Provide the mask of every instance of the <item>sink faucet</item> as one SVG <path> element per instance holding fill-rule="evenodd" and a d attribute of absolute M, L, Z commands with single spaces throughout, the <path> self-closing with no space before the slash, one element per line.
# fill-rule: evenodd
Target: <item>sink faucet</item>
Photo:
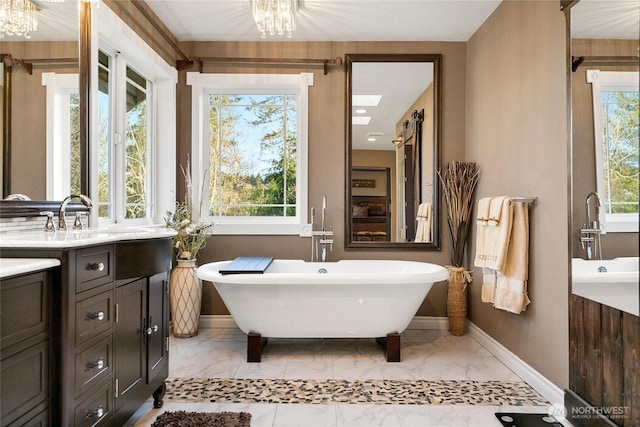
<path fill-rule="evenodd" d="M 582 248 L 586 251 L 587 260 L 594 259 L 594 253 L 599 251 L 599 258 L 602 259 L 600 240 L 600 235 L 602 231 L 599 220 L 601 201 L 599 195 L 595 192 L 590 192 L 586 198 L 586 221 L 580 231 L 581 235 L 580 240 Z M 595 205 L 596 209 L 595 214 L 595 219 L 592 219 L 590 207 L 592 198 L 595 198 Z"/>
<path fill-rule="evenodd" d="M 87 196 L 80 194 L 71 194 L 64 199 L 61 204 L 59 214 L 58 223 L 58 230 L 67 230 L 66 217 L 65 219 L 66 213 L 66 209 L 67 205 L 72 199 L 77 198 L 82 202 L 85 206 L 90 208 L 93 207 L 93 203 Z M 76 221 L 75 227 L 79 227 L 78 226 Z"/>

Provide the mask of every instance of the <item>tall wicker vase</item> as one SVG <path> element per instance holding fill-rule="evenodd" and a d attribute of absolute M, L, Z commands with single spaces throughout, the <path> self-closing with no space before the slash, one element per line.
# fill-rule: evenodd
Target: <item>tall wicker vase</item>
<path fill-rule="evenodd" d="M 195 259 L 189 260 L 178 260 L 177 265 L 172 269 L 170 280 L 170 308 L 172 323 L 172 332 L 175 337 L 184 338 L 192 337 L 198 334 L 202 295 L 202 282 L 197 276 L 196 272 L 197 268 Z"/>
<path fill-rule="evenodd" d="M 450 274 L 448 281 L 447 308 L 447 314 L 449 322 L 449 330 L 452 335 L 457 336 L 463 336 L 466 332 L 467 304 L 467 285 L 470 281 L 470 273 L 461 268 L 449 268 Z"/>

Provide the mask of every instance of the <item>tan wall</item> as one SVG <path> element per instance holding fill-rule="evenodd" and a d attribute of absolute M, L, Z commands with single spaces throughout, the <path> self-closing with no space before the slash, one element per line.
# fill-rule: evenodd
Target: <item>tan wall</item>
<path fill-rule="evenodd" d="M 579 230 L 586 221 L 586 196 L 592 191 L 596 191 L 596 177 L 592 91 L 591 84 L 586 82 L 586 69 L 598 69 L 604 71 L 638 71 L 639 66 L 613 66 L 601 65 L 582 65 L 572 75 L 572 124 L 573 140 L 572 152 L 573 164 L 573 185 L 572 248 L 574 257 L 585 257 L 585 253 L 579 242 L 580 235 Z M 577 56 L 636 56 L 638 52 L 638 40 L 574 39 L 572 43 L 572 55 Z M 601 235 L 602 250 L 604 259 L 609 259 L 622 256 L 638 256 L 639 251 L 638 238 L 638 233 L 608 233 Z"/>
<path fill-rule="evenodd" d="M 22 66 L 16 65 L 12 67 L 11 86 L 12 93 L 11 148 L 11 192 L 25 194 L 35 200 L 45 200 L 46 196 L 46 87 L 42 85 L 42 72 L 78 73 L 78 66 L 47 64 L 33 66 L 33 74 L 29 75 Z M 29 41 L 27 42 L 2 42 L 1 53 L 8 53 L 17 59 L 78 58 L 78 42 L 43 42 Z"/>
<path fill-rule="evenodd" d="M 309 205 L 319 208 L 323 193 L 328 197 L 327 221 L 335 231 L 333 252 L 329 253 L 329 260 L 350 259 L 400 259 L 426 261 L 444 265 L 449 263 L 447 237 L 443 234 L 441 251 L 390 251 L 344 250 L 345 213 L 345 72 L 333 71 L 324 76 L 322 70 L 233 67 L 205 66 L 205 72 L 278 72 L 285 73 L 314 72 L 314 86 L 310 88 L 309 137 Z M 441 53 L 443 78 L 443 160 L 464 159 L 464 120 L 465 84 L 465 43 L 451 42 L 233 42 L 183 42 L 180 47 L 191 57 L 245 57 L 312 58 L 327 59 L 351 53 Z M 311 251 L 309 238 L 268 236 L 214 236 L 199 256 L 199 263 L 228 259 L 243 255 L 267 255 L 279 258 L 309 258 Z M 185 85 L 185 72 L 180 72 L 178 89 L 178 160 L 185 164 L 191 141 L 190 120 L 191 101 L 190 88 Z M 445 316 L 446 282 L 434 286 L 419 310 L 418 315 Z M 226 314 L 226 310 L 210 284 L 206 284 L 203 299 L 203 314 Z M 445 223 L 440 223 L 441 230 L 445 234 Z"/>
<path fill-rule="evenodd" d="M 562 389 L 568 384 L 568 292 L 567 158 L 566 69 L 565 20 L 557 2 L 523 1 L 507 1 L 502 3 L 467 43 L 466 160 L 478 162 L 483 167 L 475 198 L 500 195 L 539 197 L 538 204 L 530 210 L 529 296 L 532 302 L 524 313 L 517 315 L 496 309 L 480 300 L 481 272 L 476 271 L 471 285 L 470 320 Z M 469 254 L 475 254 L 475 228 L 469 249 Z"/>

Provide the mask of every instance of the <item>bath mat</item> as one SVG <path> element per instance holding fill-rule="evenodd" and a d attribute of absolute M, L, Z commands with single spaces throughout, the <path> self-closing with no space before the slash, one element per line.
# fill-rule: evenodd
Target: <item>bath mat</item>
<path fill-rule="evenodd" d="M 165 400 L 172 402 L 266 403 L 303 404 L 405 404 L 458 405 L 527 406 L 550 406 L 549 402 L 523 381 L 424 380 L 316 380 L 193 378 L 175 378 L 166 380 L 167 388 Z"/>
<path fill-rule="evenodd" d="M 173 412 L 165 412 L 158 416 L 151 427 L 250 427 L 251 414 L 246 412 L 217 412 L 213 413 L 201 412 L 194 412 L 177 411 Z"/>
<path fill-rule="evenodd" d="M 503 426 L 508 427 L 563 427 L 562 424 L 546 413 L 538 413 L 534 414 L 530 413 L 495 413 L 495 415 Z"/>

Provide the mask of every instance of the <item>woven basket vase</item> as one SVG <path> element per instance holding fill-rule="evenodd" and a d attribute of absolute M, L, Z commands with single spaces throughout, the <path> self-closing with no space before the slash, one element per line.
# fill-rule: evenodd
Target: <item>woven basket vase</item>
<path fill-rule="evenodd" d="M 450 280 L 448 285 L 447 306 L 447 314 L 449 322 L 449 330 L 452 335 L 457 336 L 461 336 L 465 334 L 466 330 L 467 304 L 467 282 L 460 274 L 458 278 L 454 275 Z"/>
<path fill-rule="evenodd" d="M 202 282 L 197 276 L 196 272 L 197 268 L 196 264 L 196 260 L 178 260 L 177 264 L 173 269 L 171 273 L 170 284 L 170 304 L 172 331 L 174 336 L 180 338 L 185 338 L 192 337 L 198 334 L 201 308 L 202 292 Z"/>

